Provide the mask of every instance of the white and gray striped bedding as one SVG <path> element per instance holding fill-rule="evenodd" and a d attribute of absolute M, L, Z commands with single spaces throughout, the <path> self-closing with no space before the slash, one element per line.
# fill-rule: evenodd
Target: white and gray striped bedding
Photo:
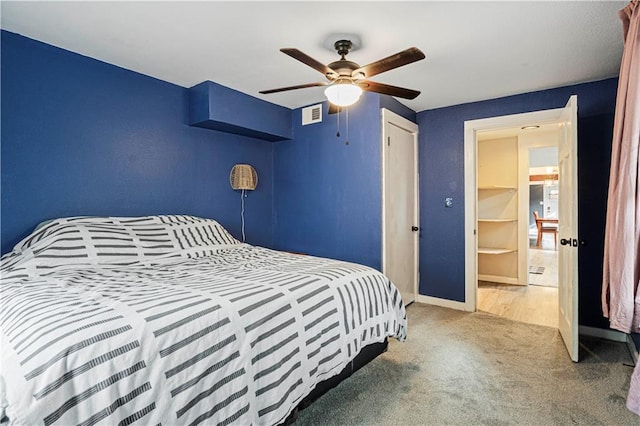
<path fill-rule="evenodd" d="M 365 346 L 392 336 L 404 341 L 407 317 L 398 291 L 382 273 L 358 264 L 279 252 L 240 243 L 214 221 L 188 216 L 155 216 L 139 218 L 65 218 L 46 224 L 16 246 L 14 251 L 2 257 L 0 326 L 2 342 L 0 374 L 6 385 L 6 414 L 13 424 L 116 425 L 276 424 L 284 420 L 296 404 L 320 382 L 340 372 Z"/>

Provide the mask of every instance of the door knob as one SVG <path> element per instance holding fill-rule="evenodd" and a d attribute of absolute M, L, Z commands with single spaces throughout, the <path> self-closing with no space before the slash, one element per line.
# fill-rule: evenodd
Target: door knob
<path fill-rule="evenodd" d="M 562 238 L 560 241 L 560 244 L 563 245 L 569 245 L 570 247 L 571 243 L 571 239 L 566 239 Z"/>
<path fill-rule="evenodd" d="M 413 226 L 412 225 L 411 230 L 415 232 L 418 231 L 419 231 L 419 227 L 415 226 Z"/>

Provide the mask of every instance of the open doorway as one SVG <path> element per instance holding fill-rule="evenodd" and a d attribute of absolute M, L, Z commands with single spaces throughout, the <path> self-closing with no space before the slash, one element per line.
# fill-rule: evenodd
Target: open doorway
<path fill-rule="evenodd" d="M 528 170 L 529 182 L 529 225 L 528 284 L 533 285 L 554 288 L 558 288 L 558 202 L 559 191 L 558 180 L 558 146 L 546 146 L 542 147 L 529 148 L 529 166 Z"/>
<path fill-rule="evenodd" d="M 558 324 L 558 157 L 558 143 L 560 127 L 556 123 L 532 128 L 515 127 L 477 132 L 477 221 L 478 255 L 477 310 L 486 312 L 517 321 L 557 328 Z"/>
<path fill-rule="evenodd" d="M 528 173 L 519 173 L 518 187 L 513 188 L 511 184 L 504 185 L 498 181 L 501 177 L 493 171 L 492 176 L 499 176 L 495 183 L 487 184 L 481 173 L 481 165 L 479 161 L 480 138 L 483 132 L 501 132 L 519 127 L 521 131 L 557 128 L 555 134 L 558 153 L 559 186 L 558 191 L 558 227 L 559 251 L 556 324 L 572 361 L 578 362 L 578 248 L 577 230 L 578 226 L 577 209 L 577 96 L 572 95 L 564 108 L 465 121 L 464 139 L 465 173 L 465 310 L 474 311 L 478 310 L 478 281 L 481 276 L 480 257 L 489 255 L 497 257 L 515 252 L 518 259 L 517 284 L 524 288 L 547 288 L 528 285 L 526 278 L 521 279 L 522 273 L 526 277 L 528 271 L 520 266 L 527 263 L 529 248 L 528 240 L 529 190 Z M 491 233 L 483 234 L 480 227 L 483 222 L 515 222 L 517 229 L 517 245 L 501 246 L 496 249 L 486 244 Z M 528 149 L 537 146 L 535 141 L 540 136 L 532 132 L 518 134 L 518 171 L 528 170 Z M 485 210 L 483 204 L 494 207 L 499 204 L 492 202 L 493 197 L 485 196 L 484 192 L 501 194 L 496 200 L 507 206 L 511 205 L 506 193 L 515 192 L 518 208 L 516 219 L 505 214 L 494 217 L 500 210 L 491 209 Z M 530 309 L 540 309 L 539 304 L 534 304 Z"/>

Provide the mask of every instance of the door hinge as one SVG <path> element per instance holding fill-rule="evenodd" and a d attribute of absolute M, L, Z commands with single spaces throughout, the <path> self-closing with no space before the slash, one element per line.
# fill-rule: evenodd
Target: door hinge
<path fill-rule="evenodd" d="M 387 142 L 388 146 L 390 146 L 390 137 L 388 137 L 387 140 L 388 144 Z"/>

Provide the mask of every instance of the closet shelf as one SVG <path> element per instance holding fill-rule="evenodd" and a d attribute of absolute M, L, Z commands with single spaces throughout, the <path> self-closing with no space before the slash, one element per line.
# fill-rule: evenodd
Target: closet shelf
<path fill-rule="evenodd" d="M 494 185 L 488 185 L 484 186 L 478 186 L 478 190 L 510 190 L 515 191 L 517 188 L 514 186 Z"/>
<path fill-rule="evenodd" d="M 504 275 L 496 275 L 482 274 L 478 274 L 478 281 L 486 281 L 495 283 L 496 282 L 514 285 L 518 285 L 519 283 L 517 277 L 508 276 Z"/>
<path fill-rule="evenodd" d="M 477 219 L 478 222 L 483 222 L 500 223 L 513 222 L 517 222 L 517 219 L 513 218 L 509 219 L 491 219 L 483 218 L 481 219 Z"/>
<path fill-rule="evenodd" d="M 494 255 L 505 254 L 510 253 L 518 251 L 514 249 L 500 248 L 499 248 L 478 247 L 478 251 L 477 249 L 478 254 L 483 254 Z"/>

